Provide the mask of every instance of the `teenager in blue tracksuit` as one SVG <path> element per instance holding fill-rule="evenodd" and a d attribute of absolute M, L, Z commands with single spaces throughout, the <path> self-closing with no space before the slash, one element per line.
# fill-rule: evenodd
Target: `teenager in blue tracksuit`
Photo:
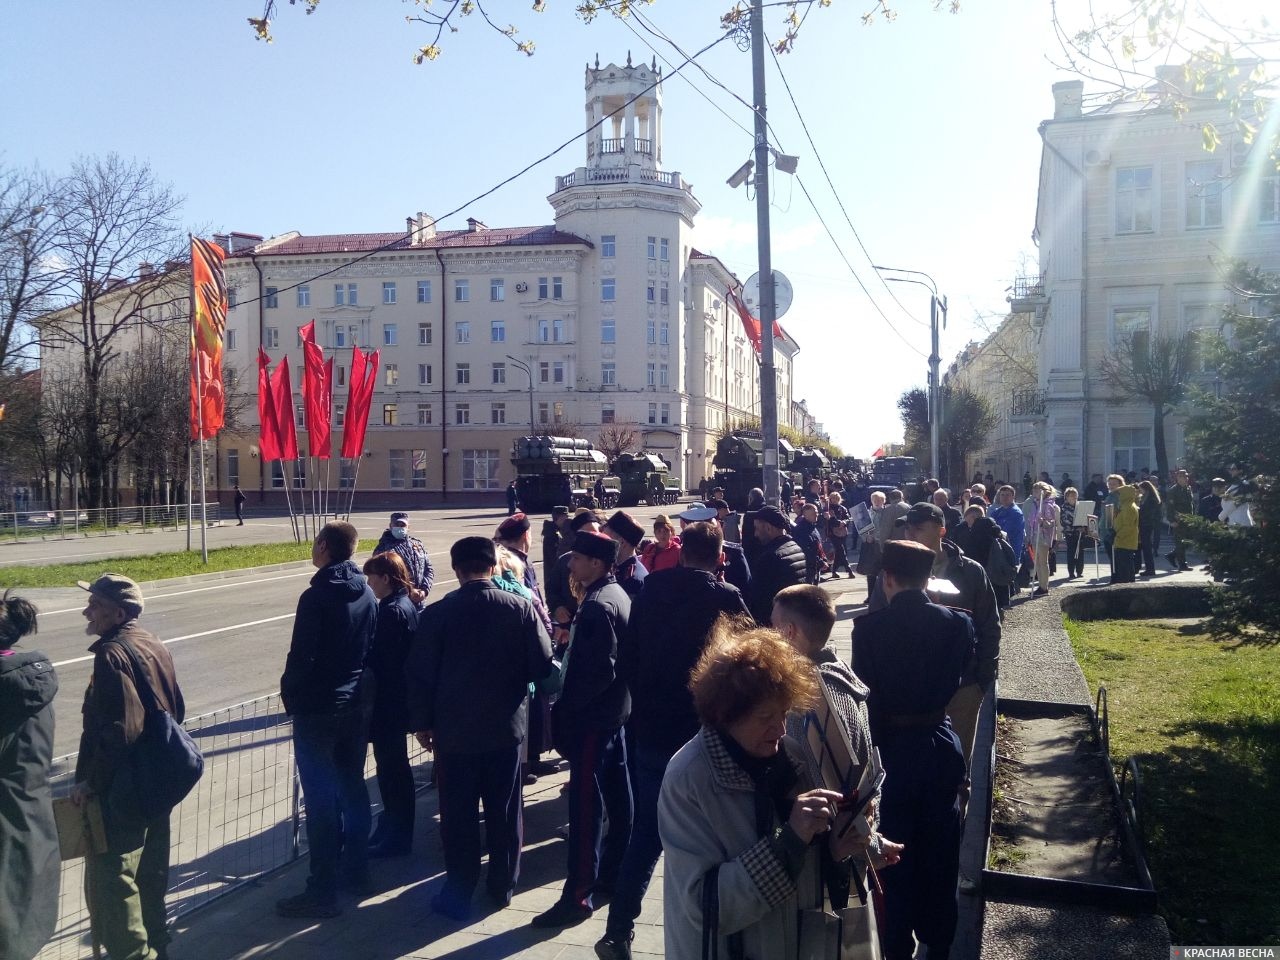
<path fill-rule="evenodd" d="M 914 954 L 914 938 L 927 945 L 930 960 L 946 960 L 956 928 L 961 819 L 958 790 L 965 776 L 965 754 L 945 712 L 974 651 L 974 628 L 967 614 L 931 603 L 925 591 L 936 554 L 922 544 L 898 540 L 883 544 L 881 579 L 889 606 L 856 620 L 853 637 L 853 670 L 869 689 L 868 708 L 872 739 L 880 751 L 886 777 L 880 804 L 880 832 L 905 845 L 900 863 L 880 874 L 885 894 L 884 953 L 886 960 L 906 960 Z"/>

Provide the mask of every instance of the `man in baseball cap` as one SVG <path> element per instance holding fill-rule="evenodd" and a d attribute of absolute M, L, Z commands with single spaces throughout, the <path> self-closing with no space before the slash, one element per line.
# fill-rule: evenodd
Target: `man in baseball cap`
<path fill-rule="evenodd" d="M 422 540 L 409 534 L 409 514 L 401 510 L 391 513 L 388 527 L 383 533 L 373 551 L 373 555 L 386 552 L 394 552 L 403 560 L 410 576 L 410 582 L 422 592 L 423 598 L 420 608 L 425 607 L 426 597 L 430 592 L 434 583 L 434 570 L 428 553 Z"/>

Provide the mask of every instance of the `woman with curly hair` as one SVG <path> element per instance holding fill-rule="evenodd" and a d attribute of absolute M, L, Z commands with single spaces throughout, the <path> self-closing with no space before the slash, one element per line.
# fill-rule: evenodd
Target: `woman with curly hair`
<path fill-rule="evenodd" d="M 811 789 L 808 771 L 793 742 L 784 738 L 787 713 L 807 709 L 817 700 L 818 686 L 812 664 L 772 630 L 721 620 L 692 673 L 689 685 L 702 728 L 669 762 L 659 798 L 658 821 L 664 854 L 664 913 L 665 955 L 674 959 L 703 957 L 704 936 L 721 957 L 740 955 L 786 960 L 798 954 L 799 910 L 819 906 L 818 854 L 811 841 L 828 830 L 842 796 L 835 790 Z M 831 852 L 840 861 L 853 853 L 850 837 Z"/>

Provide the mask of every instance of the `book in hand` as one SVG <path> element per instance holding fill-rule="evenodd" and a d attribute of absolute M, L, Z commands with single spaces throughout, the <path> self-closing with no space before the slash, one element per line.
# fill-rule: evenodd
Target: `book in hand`
<path fill-rule="evenodd" d="M 90 797 L 83 807 L 76 806 L 70 798 L 61 798 L 53 800 L 53 807 L 60 848 L 61 859 L 65 861 L 107 852 L 107 844 L 105 828 L 100 801 L 95 797 Z"/>

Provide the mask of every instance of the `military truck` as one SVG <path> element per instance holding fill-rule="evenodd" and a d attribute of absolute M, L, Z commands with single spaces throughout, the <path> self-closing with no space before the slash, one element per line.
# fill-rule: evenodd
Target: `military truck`
<path fill-rule="evenodd" d="M 547 436 L 527 436 L 518 438 L 513 442 L 512 461 L 517 473 L 516 485 L 519 501 L 527 513 L 549 512 L 554 505 L 578 506 L 589 498 L 596 479 L 604 477 L 608 471 L 607 458 L 584 439 Z"/>
<path fill-rule="evenodd" d="M 659 456 L 649 453 L 632 454 L 623 452 L 610 465 L 611 472 L 617 475 L 621 484 L 617 504 L 621 507 L 632 507 L 643 501 L 650 506 L 665 503 L 665 491 L 669 473 L 667 465 Z"/>
<path fill-rule="evenodd" d="M 724 487 L 726 500 L 733 510 L 746 510 L 749 490 L 756 487 L 763 488 L 763 438 L 753 431 L 736 431 L 718 440 L 713 464 L 716 469 L 712 485 Z M 778 440 L 779 489 L 783 491 L 794 485 L 787 471 L 795 454 L 795 448 L 783 438 Z"/>
<path fill-rule="evenodd" d="M 825 480 L 831 476 L 831 462 L 821 448 L 805 447 L 796 451 L 791 463 L 790 471 L 801 475 L 801 485 L 805 487 L 811 479 Z"/>

